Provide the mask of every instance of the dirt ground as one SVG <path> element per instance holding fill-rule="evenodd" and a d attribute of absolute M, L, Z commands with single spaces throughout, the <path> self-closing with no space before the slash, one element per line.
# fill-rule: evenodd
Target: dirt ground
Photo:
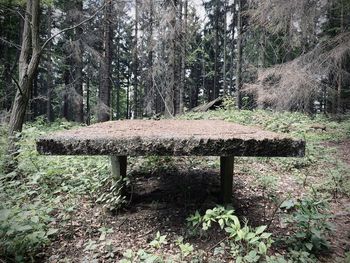
<path fill-rule="evenodd" d="M 53 243 L 42 254 L 42 262 L 116 262 L 122 257 L 122 253 L 127 249 L 137 250 L 141 248 L 148 249 L 148 244 L 154 237 L 157 230 L 163 235 L 167 234 L 167 239 L 173 241 L 179 236 L 186 236 L 186 241 L 194 245 L 196 249 L 204 250 L 208 262 L 219 262 L 210 260 L 214 247 L 226 236 L 217 229 L 210 230 L 206 236 L 192 237 L 187 232 L 186 218 L 197 210 L 203 213 L 206 209 L 213 208 L 218 201 L 219 195 L 219 170 L 207 168 L 190 170 L 186 167 L 178 167 L 178 171 L 151 174 L 133 173 L 133 179 L 132 200 L 125 209 L 118 214 L 114 215 L 87 199 L 82 199 L 71 222 Z M 239 172 L 235 173 L 234 188 L 234 207 L 236 215 L 242 220 L 246 217 L 250 225 L 256 226 L 268 223 L 271 219 L 275 206 L 265 198 L 262 190 L 253 185 L 254 177 Z M 332 220 L 336 228 L 331 238 L 332 254 L 324 257 L 321 262 L 334 262 L 334 258 L 341 256 L 350 249 L 350 203 L 348 197 L 341 197 L 331 202 L 331 209 L 334 216 Z M 301 186 L 294 181 L 289 175 L 285 175 L 278 183 L 278 188 L 281 194 L 291 191 L 298 195 L 303 195 Z M 343 159 L 350 165 L 350 140 L 331 145 L 339 148 L 339 157 Z M 269 229 L 275 236 L 288 235 L 288 231 L 276 216 Z M 171 244 L 167 244 L 162 250 L 163 254 L 172 255 L 180 251 Z M 113 228 L 113 233 L 107 234 L 106 238 L 101 240 L 101 233 L 98 229 L 102 227 Z M 223 258 L 221 262 L 229 262 L 227 258 Z"/>

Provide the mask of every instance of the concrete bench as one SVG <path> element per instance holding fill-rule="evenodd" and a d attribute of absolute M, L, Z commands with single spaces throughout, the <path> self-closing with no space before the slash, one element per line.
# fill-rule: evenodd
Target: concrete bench
<path fill-rule="evenodd" d="M 262 130 L 256 127 L 240 125 L 219 120 L 127 120 L 123 121 L 111 121 L 71 130 L 57 132 L 37 139 L 37 149 L 41 154 L 50 155 L 111 155 L 112 173 L 115 178 L 126 177 L 127 165 L 127 156 L 148 156 L 152 155 L 167 156 L 220 156 L 221 193 L 223 203 L 231 203 L 232 193 L 234 156 L 295 157 L 303 157 L 305 152 L 305 142 L 301 140 L 295 140 L 289 137 L 272 132 Z"/>

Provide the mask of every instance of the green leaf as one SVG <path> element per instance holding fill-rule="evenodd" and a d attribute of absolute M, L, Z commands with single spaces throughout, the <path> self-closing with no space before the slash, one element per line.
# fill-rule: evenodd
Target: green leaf
<path fill-rule="evenodd" d="M 250 241 L 249 239 L 249 244 L 253 244 L 257 242 L 258 240 L 259 242 L 260 237 L 256 237 L 252 238 Z"/>
<path fill-rule="evenodd" d="M 312 250 L 313 246 L 313 244 L 309 243 L 305 243 L 305 247 L 310 251 Z"/>
<path fill-rule="evenodd" d="M 302 232 L 298 232 L 294 235 L 298 238 L 305 238 L 306 237 L 306 233 Z"/>
<path fill-rule="evenodd" d="M 39 217 L 37 216 L 33 216 L 31 219 L 32 222 L 34 223 L 38 223 L 39 221 Z"/>
<path fill-rule="evenodd" d="M 284 201 L 280 206 L 280 208 L 283 208 L 287 210 L 291 209 L 291 208 L 295 207 L 296 203 L 294 200 L 295 199 L 291 199 Z"/>
<path fill-rule="evenodd" d="M 223 219 L 219 219 L 218 223 L 219 223 L 221 229 L 223 229 L 225 225 L 224 220 Z"/>
<path fill-rule="evenodd" d="M 99 238 L 100 241 L 104 241 L 106 238 L 106 232 L 102 232 Z"/>
<path fill-rule="evenodd" d="M 19 232 L 24 232 L 32 229 L 32 226 L 30 225 L 21 225 L 23 226 L 19 226 L 14 229 Z"/>
<path fill-rule="evenodd" d="M 263 255 L 265 255 L 267 252 L 267 248 L 264 242 L 260 242 L 258 247 L 259 249 L 259 253 Z"/>
<path fill-rule="evenodd" d="M 0 212 L 0 221 L 6 221 L 10 215 L 11 214 L 11 210 L 9 209 L 1 209 Z"/>
<path fill-rule="evenodd" d="M 245 234 L 241 229 L 237 231 L 237 236 L 236 240 L 238 241 L 243 239 L 245 235 Z"/>
<path fill-rule="evenodd" d="M 257 234 L 255 235 L 258 235 L 264 232 L 267 227 L 268 226 L 263 226 L 265 225 L 261 226 L 257 228 L 255 233 Z"/>
<path fill-rule="evenodd" d="M 232 218 L 237 229 L 240 229 L 241 227 L 240 222 L 237 216 L 233 216 Z"/>
<path fill-rule="evenodd" d="M 49 228 L 46 234 L 48 236 L 56 234 L 59 230 L 60 229 L 50 228 Z"/>
<path fill-rule="evenodd" d="M 247 254 L 244 258 L 245 261 L 250 262 L 258 262 L 259 258 L 259 256 L 258 256 L 256 251 L 254 250 L 253 250 L 249 252 L 248 255 Z"/>
<path fill-rule="evenodd" d="M 252 239 L 256 236 L 255 233 L 250 232 L 246 235 L 245 240 L 247 240 L 248 241 Z"/>
<path fill-rule="evenodd" d="M 267 239 L 273 234 L 269 233 L 262 233 L 260 237 L 260 238 L 265 239 Z"/>
<path fill-rule="evenodd" d="M 236 259 L 236 263 L 242 263 L 243 261 L 243 260 L 242 256 L 238 256 Z"/>

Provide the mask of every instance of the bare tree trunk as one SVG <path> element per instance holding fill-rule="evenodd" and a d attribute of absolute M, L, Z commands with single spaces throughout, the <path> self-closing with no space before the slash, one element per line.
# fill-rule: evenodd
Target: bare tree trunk
<path fill-rule="evenodd" d="M 154 71 L 153 66 L 154 44 L 153 36 L 154 22 L 154 6 L 153 0 L 148 0 L 143 3 L 147 8 L 147 10 L 144 6 L 144 11 L 147 15 L 148 22 L 144 23 L 146 25 L 143 30 L 145 33 L 146 45 L 145 47 L 147 56 L 145 59 L 145 64 L 147 69 L 145 71 L 145 80 L 143 81 L 144 85 L 144 91 L 143 89 L 144 94 L 141 105 L 143 105 L 143 114 L 146 116 L 153 116 L 155 109 L 155 105 L 156 95 L 155 88 L 153 82 L 153 75 Z"/>
<path fill-rule="evenodd" d="M 116 69 L 117 71 L 117 79 L 116 96 L 116 119 L 119 120 L 120 118 L 120 92 L 121 88 L 120 77 L 120 40 L 121 36 L 120 31 L 120 24 L 118 21 L 117 30 L 118 34 L 117 39 L 117 44 L 116 42 L 117 48 L 117 55 L 116 53 L 117 61 Z"/>
<path fill-rule="evenodd" d="M 224 37 L 223 50 L 223 88 L 223 92 L 224 96 L 227 95 L 227 87 L 226 74 L 227 54 L 227 33 L 226 35 L 227 29 L 227 0 L 225 0 L 224 3 L 224 34 L 223 39 Z"/>
<path fill-rule="evenodd" d="M 40 58 L 39 33 L 39 0 L 27 0 L 24 26 L 22 36 L 22 40 L 21 51 L 19 61 L 19 77 L 17 90 L 11 113 L 9 127 L 9 135 L 12 136 L 17 132 L 21 132 L 25 118 L 26 109 L 27 107 L 32 89 L 32 82 L 37 70 Z"/>
<path fill-rule="evenodd" d="M 16 132 L 21 132 L 24 124 L 26 112 L 31 92 L 32 92 L 32 85 L 33 79 L 37 70 L 42 52 L 47 45 L 52 41 L 53 37 L 67 31 L 75 28 L 75 26 L 69 27 L 62 30 L 46 40 L 42 46 L 39 45 L 39 18 L 40 0 L 26 0 L 26 9 L 22 34 L 21 49 L 18 66 L 19 74 L 18 72 L 17 90 L 13 104 L 9 124 L 9 139 L 8 154 L 14 156 L 17 152 L 14 136 Z M 92 19 L 97 13 L 82 22 L 82 24 Z M 14 168 L 12 165 L 9 170 Z"/>
<path fill-rule="evenodd" d="M 211 97 L 210 95 L 210 101 L 217 98 L 219 95 L 218 75 L 218 66 L 219 46 L 219 5 L 220 1 L 216 1 L 215 21 L 215 28 L 214 47 L 214 56 L 215 54 L 214 61 L 214 74 L 213 93 Z"/>
<path fill-rule="evenodd" d="M 90 125 L 91 119 L 90 101 L 90 77 L 91 75 L 90 66 L 88 65 L 86 81 L 86 125 Z"/>
<path fill-rule="evenodd" d="M 242 1 L 244 0 L 238 0 L 238 4 L 237 25 L 237 53 L 236 74 L 236 104 L 239 110 L 240 109 L 242 108 L 241 88 L 242 82 L 242 74 L 241 76 L 242 70 Z"/>
<path fill-rule="evenodd" d="M 70 84 L 70 73 L 68 67 L 66 67 L 63 74 L 64 82 L 64 86 L 65 88 L 63 94 L 62 116 L 64 118 L 67 120 L 70 120 L 71 118 L 69 108 L 69 102 Z M 69 58 L 66 57 L 65 62 L 66 65 L 70 65 L 71 63 L 69 59 Z"/>
<path fill-rule="evenodd" d="M 111 2 L 106 4 L 104 11 L 104 36 L 103 43 L 104 47 L 103 58 L 101 62 L 100 69 L 100 77 L 99 98 L 98 121 L 102 122 L 110 120 L 111 116 L 110 112 L 111 100 L 111 83 L 110 79 L 111 75 L 112 50 L 111 44 L 112 36 L 112 29 L 110 24 L 111 20 L 111 12 L 112 6 Z"/>
<path fill-rule="evenodd" d="M 340 58 L 339 65 L 338 75 L 337 86 L 337 111 L 336 109 L 337 114 L 341 114 L 342 112 L 342 94 L 343 76 L 343 67 L 341 59 Z M 340 32 L 343 33 L 344 31 L 344 0 L 341 0 L 340 7 Z"/>
<path fill-rule="evenodd" d="M 170 23 L 171 27 L 170 37 L 169 60 L 169 75 L 168 84 L 165 90 L 165 110 L 164 115 L 166 118 L 173 117 L 175 112 L 174 97 L 174 92 L 176 89 L 175 81 L 176 71 L 176 55 L 175 57 L 176 49 L 176 18 L 177 0 L 170 0 L 171 19 Z"/>
<path fill-rule="evenodd" d="M 150 22 L 149 29 L 150 33 L 149 37 L 149 41 L 148 41 L 151 46 L 148 56 L 149 70 L 149 75 L 148 73 L 150 92 L 151 98 L 149 98 L 151 105 L 150 110 L 151 108 L 152 113 L 156 112 L 156 103 L 157 96 L 154 94 L 158 94 L 155 89 L 155 85 L 153 77 L 154 71 L 154 61 L 153 63 L 154 58 L 153 43 L 154 42 L 153 38 L 154 32 L 153 34 L 154 26 L 154 4 L 153 0 L 150 0 Z"/>
<path fill-rule="evenodd" d="M 179 114 L 183 114 L 184 112 L 184 91 L 185 83 L 186 63 L 186 59 L 187 39 L 187 29 L 188 9 L 188 0 L 185 0 L 183 5 L 184 9 L 184 16 L 182 20 L 181 19 L 182 28 L 181 55 L 181 70 L 180 74 L 179 95 Z"/>
<path fill-rule="evenodd" d="M 52 50 L 52 46 L 50 42 L 47 47 L 48 51 L 47 72 L 48 72 L 47 77 L 47 91 L 46 95 L 47 99 L 46 104 L 46 118 L 47 122 L 53 122 L 54 120 L 53 110 L 52 105 L 52 101 L 53 81 L 52 75 L 53 73 Z M 48 15 L 48 36 L 51 37 L 52 33 L 52 20 L 51 15 L 52 17 L 52 11 L 51 7 L 49 7 L 47 17 Z"/>
<path fill-rule="evenodd" d="M 138 58 L 138 28 L 139 20 L 138 3 L 139 5 L 138 0 L 135 0 L 135 34 L 134 45 L 133 68 L 134 82 L 133 80 L 134 88 L 134 99 L 133 104 L 134 117 L 137 118 L 139 117 L 139 96 L 138 77 L 138 63 L 139 65 Z"/>
<path fill-rule="evenodd" d="M 202 58 L 202 88 L 204 92 L 207 96 L 207 100 L 210 101 L 210 88 L 206 88 L 206 84 L 205 86 L 206 80 L 206 71 L 205 56 L 203 52 Z M 203 42 L 202 47 L 202 48 L 204 52 L 204 40 Z"/>
<path fill-rule="evenodd" d="M 130 71 L 129 71 L 127 79 L 127 84 L 126 101 L 126 119 L 129 119 L 130 117 L 130 74 L 131 76 Z M 130 68 L 130 64 L 129 67 L 127 68 Z"/>
<path fill-rule="evenodd" d="M 236 1 L 238 0 L 234 0 L 232 6 L 232 36 L 231 49 L 230 47 L 231 53 L 230 51 L 231 55 L 230 76 L 230 89 L 229 94 L 232 96 L 234 93 L 234 88 L 235 66 L 234 68 L 235 62 L 234 64 L 235 56 L 235 50 L 236 44 L 235 35 L 235 31 L 237 18 L 236 5 Z"/>
<path fill-rule="evenodd" d="M 73 64 L 74 70 L 73 68 L 74 76 L 74 90 L 75 92 L 71 99 L 73 114 L 73 120 L 80 123 L 84 123 L 84 117 L 83 94 L 83 52 L 82 48 L 81 37 L 83 33 L 83 27 L 77 27 L 74 31 L 74 49 Z M 83 0 L 78 0 L 80 1 L 76 1 L 75 8 L 80 18 L 83 8 Z M 82 21 L 76 21 L 75 24 L 76 24 Z"/>
<path fill-rule="evenodd" d="M 38 89 L 38 70 L 37 70 L 33 78 L 32 85 L 32 91 L 29 100 L 29 105 L 28 109 L 30 110 L 27 110 L 25 119 L 32 121 L 36 120 L 35 119 L 38 115 L 38 94 L 39 96 Z"/>

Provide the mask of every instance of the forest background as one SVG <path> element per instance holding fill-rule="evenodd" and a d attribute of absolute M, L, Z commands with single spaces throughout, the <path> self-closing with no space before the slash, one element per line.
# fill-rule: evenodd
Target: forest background
<path fill-rule="evenodd" d="M 149 117 L 162 114 L 168 117 L 183 113 L 205 102 L 213 100 L 221 96 L 235 96 L 237 108 L 269 108 L 281 110 L 297 110 L 310 113 L 321 112 L 336 114 L 344 113 L 349 107 L 349 0 L 263 1 L 227 0 L 197 1 L 41 1 L 28 1 L 26 11 L 23 1 L 1 1 L 0 64 L 1 75 L 0 84 L 1 101 L 0 106 L 3 118 L 9 118 L 8 114 L 13 107 L 10 130 L 20 131 L 25 120 L 32 120 L 42 115 L 49 121 L 60 118 L 88 124 L 92 121 Z"/>

